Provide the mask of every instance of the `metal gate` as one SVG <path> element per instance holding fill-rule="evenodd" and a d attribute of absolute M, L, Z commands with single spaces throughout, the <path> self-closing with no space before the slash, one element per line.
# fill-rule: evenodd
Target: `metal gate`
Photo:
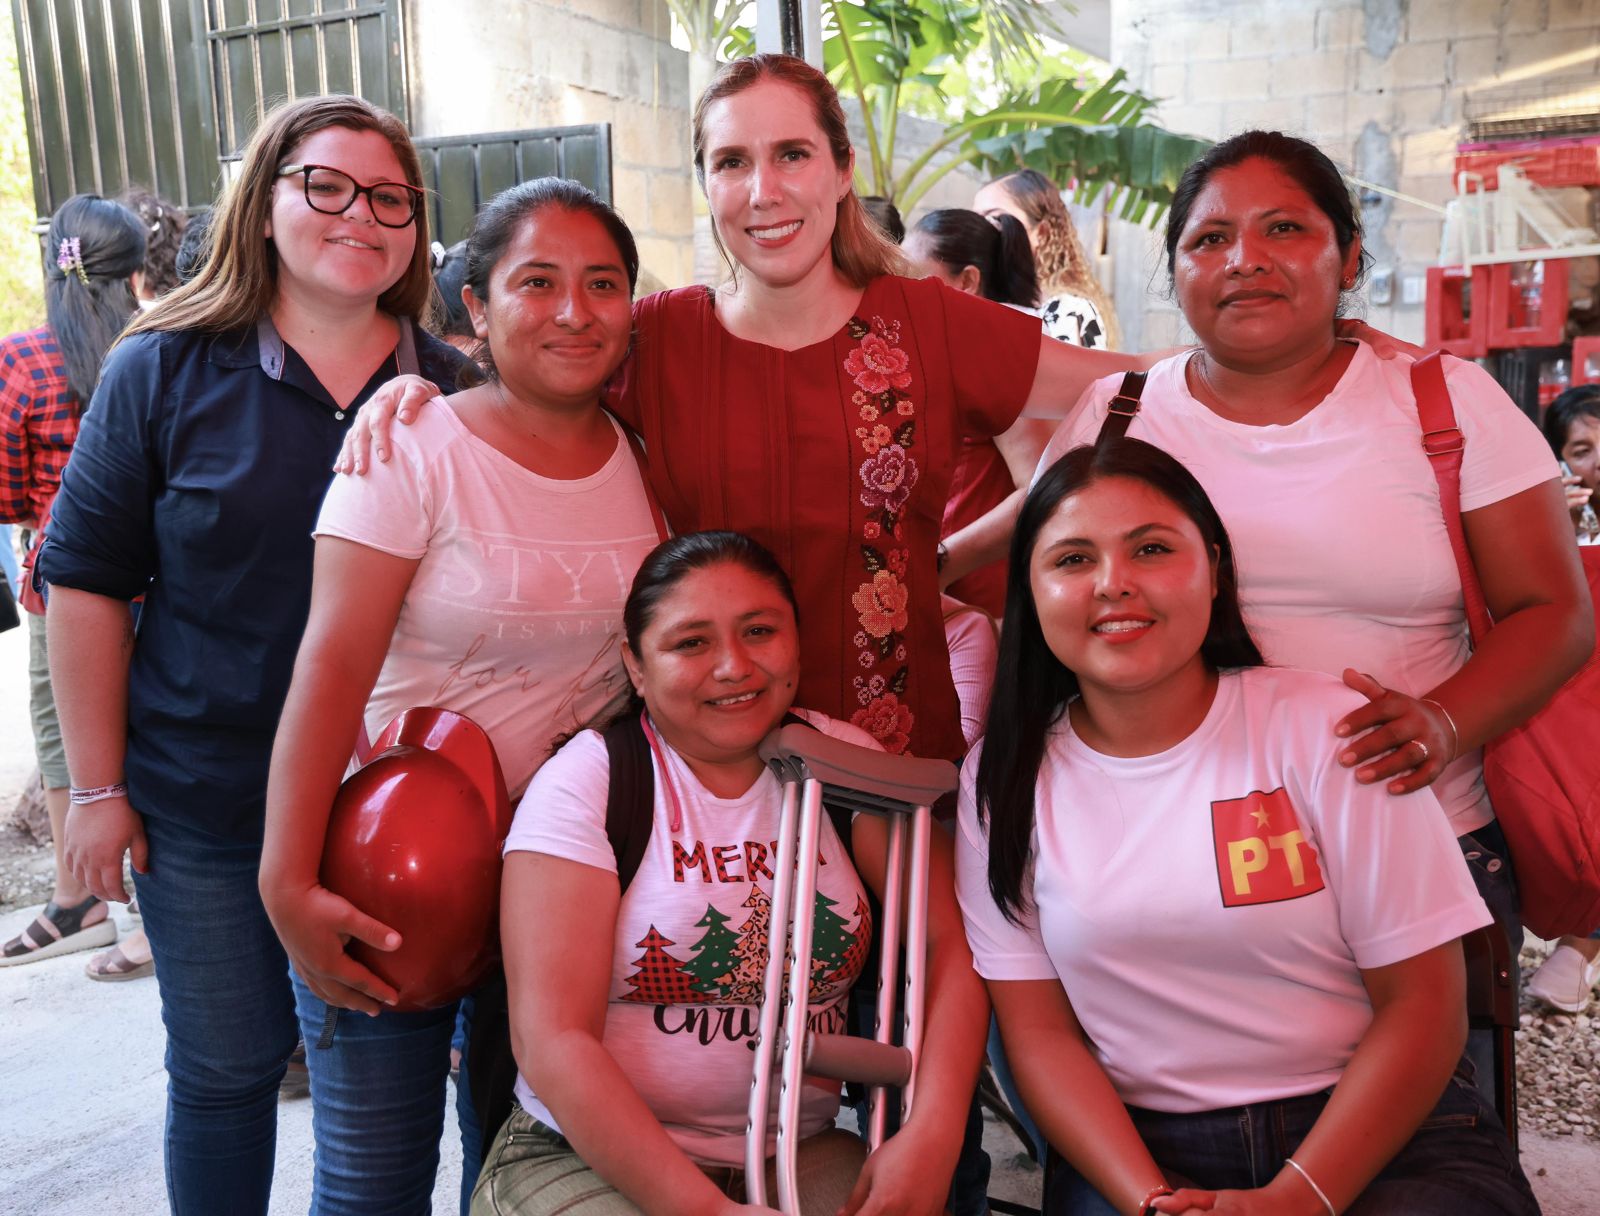
<path fill-rule="evenodd" d="M 416 138 L 414 142 L 422 159 L 424 180 L 430 191 L 429 206 L 430 229 L 436 239 L 448 246 L 466 236 L 480 205 L 504 188 L 539 176 L 554 175 L 579 180 L 605 200 L 611 199 L 611 148 L 609 123 L 456 137 Z"/>
<path fill-rule="evenodd" d="M 134 184 L 144 186 L 192 211 L 211 204 L 221 187 L 224 163 L 237 157 L 262 112 L 286 98 L 336 91 L 359 95 L 407 120 L 409 110 L 402 0 L 12 0 L 37 214 L 41 229 L 60 202 L 80 191 L 115 196 Z M 548 172 L 574 177 L 609 200 L 611 189 L 610 131 L 603 125 L 416 140 L 432 196 L 429 210 L 435 233 L 448 243 L 465 235 L 478 204 L 506 185 Z"/>

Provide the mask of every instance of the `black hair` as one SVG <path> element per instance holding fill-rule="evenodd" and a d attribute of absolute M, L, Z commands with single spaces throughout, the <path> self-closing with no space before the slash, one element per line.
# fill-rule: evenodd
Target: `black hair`
<path fill-rule="evenodd" d="M 788 575 L 771 551 L 746 534 L 725 530 L 707 530 L 673 537 L 655 547 L 645 558 L 635 576 L 623 610 L 624 633 L 629 646 L 638 656 L 643 633 L 651 626 L 659 603 L 690 573 L 716 565 L 732 563 L 770 581 L 781 592 L 798 619 L 799 607 Z"/>
<path fill-rule="evenodd" d="M 467 275 L 467 240 L 462 240 L 446 249 L 437 257 L 434 272 L 434 282 L 441 298 L 442 324 L 440 334 L 446 337 L 460 337 L 476 340 L 476 335 L 470 315 L 462 298 L 462 291 Z"/>
<path fill-rule="evenodd" d="M 1265 665 L 1243 619 L 1239 602 L 1234 554 L 1227 532 L 1204 488 L 1180 462 L 1161 449 L 1137 439 L 1123 438 L 1070 450 L 1039 477 L 1025 499 L 1012 537 L 1005 612 L 993 691 L 976 780 L 978 813 L 989 822 L 989 888 L 1002 913 L 1015 922 L 1024 908 L 1023 883 L 1030 859 L 1038 773 L 1050 733 L 1080 689 L 1076 676 L 1057 659 L 1046 642 L 1036 610 L 1030 576 L 1032 553 L 1042 529 L 1065 499 L 1104 478 L 1123 477 L 1143 483 L 1176 505 L 1195 525 L 1208 549 L 1216 554 L 1216 594 L 1199 654 L 1210 671 Z"/>
<path fill-rule="evenodd" d="M 180 284 L 186 284 L 199 273 L 209 254 L 209 240 L 214 211 L 208 207 L 190 216 L 184 228 L 174 261 L 175 276 Z"/>
<path fill-rule="evenodd" d="M 180 282 L 175 266 L 177 256 L 187 224 L 187 217 L 182 208 L 143 188 L 131 187 L 117 200 L 134 212 L 145 226 L 146 250 L 142 271 L 145 289 L 152 298 L 159 298 L 177 287 Z"/>
<path fill-rule="evenodd" d="M 998 211 L 991 218 L 967 209 L 949 208 L 928 212 L 913 227 L 911 235 L 926 238 L 930 255 L 955 275 L 969 265 L 979 269 L 981 296 L 1005 304 L 1037 307 L 1040 294 L 1034 257 L 1026 228 L 1014 216 Z"/>
<path fill-rule="evenodd" d="M 1551 402 L 1543 418 L 1542 429 L 1549 445 L 1559 460 L 1566 444 L 1571 426 L 1580 416 L 1600 420 L 1600 384 L 1585 384 L 1571 387 L 1562 392 Z"/>
<path fill-rule="evenodd" d="M 50 221 L 44 252 L 46 318 L 61 352 L 68 384 L 76 400 L 74 409 L 80 414 L 92 397 L 105 355 L 138 307 L 129 279 L 144 266 L 146 247 L 144 226 L 129 208 L 94 194 L 78 194 L 63 202 Z M 76 242 L 80 260 L 77 265 L 63 268 L 63 242 Z"/>
<path fill-rule="evenodd" d="M 550 207 L 593 217 L 602 225 L 616 246 L 627 274 L 630 296 L 637 285 L 640 261 L 635 238 L 619 214 L 607 203 L 582 184 L 569 179 L 547 176 L 518 184 L 498 193 L 480 210 L 466 244 L 464 280 L 479 301 L 488 302 L 491 276 L 525 220 Z M 485 376 L 495 378 L 492 353 L 484 342 L 473 353 Z"/>
<path fill-rule="evenodd" d="M 889 238 L 897 244 L 902 244 L 907 233 L 901 214 L 895 204 L 884 196 L 876 195 L 867 195 L 860 198 L 862 206 L 873 223 Z"/>
<path fill-rule="evenodd" d="M 1195 201 L 1215 173 L 1255 158 L 1270 161 L 1299 186 L 1333 225 L 1340 254 L 1345 255 L 1362 234 L 1362 222 L 1348 186 L 1338 168 L 1319 148 L 1305 140 L 1276 131 L 1248 130 L 1220 142 L 1186 168 L 1175 190 L 1168 214 L 1164 237 L 1169 280 L 1174 272 L 1177 245 Z M 1360 269 L 1363 273 L 1370 256 L 1363 249 Z"/>

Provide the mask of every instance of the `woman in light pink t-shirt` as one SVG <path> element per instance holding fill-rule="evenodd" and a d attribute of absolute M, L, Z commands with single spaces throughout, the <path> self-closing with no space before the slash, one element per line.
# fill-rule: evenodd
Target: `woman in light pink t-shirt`
<path fill-rule="evenodd" d="M 638 460 L 620 426 L 600 407 L 601 388 L 627 354 L 638 257 L 632 236 L 611 208 L 578 184 L 548 177 L 511 188 L 483 208 L 469 242 L 466 303 L 482 341 L 482 381 L 445 399 L 402 443 L 381 477 L 336 480 L 319 517 L 310 615 L 272 753 L 260 887 L 267 911 L 290 959 L 319 1132 L 317 1172 L 330 1188 L 359 1189 L 366 1177 L 407 1175 L 421 1199 L 432 1193 L 457 1003 L 421 1012 L 393 1012 L 394 989 L 344 950 L 352 937 L 381 950 L 399 946 L 398 934 L 319 882 L 330 807 L 352 757 L 402 709 L 429 704 L 465 714 L 487 732 L 515 796 L 553 747 L 553 740 L 600 712 L 627 687 L 619 655 L 621 610 L 634 569 L 659 536 Z M 339 1127 L 341 1111 L 360 1110 L 361 1132 Z"/>
<path fill-rule="evenodd" d="M 1431 793 L 1419 790 L 1409 814 L 1393 810 L 1384 789 L 1354 782 L 1337 763 L 1331 725 L 1362 698 L 1328 675 L 1266 667 L 1241 615 L 1230 537 L 1197 479 L 1168 454 L 1139 440 L 1117 439 L 1068 453 L 1033 486 L 1018 520 L 997 678 L 984 741 L 963 769 L 956 884 L 977 969 L 986 979 L 1022 1098 L 1047 1140 L 1073 1168 L 1054 1171 L 1044 1210 L 1052 1216 L 1222 1211 L 1244 1216 L 1319 1211 L 1420 1216 L 1532 1216 L 1538 1209 L 1503 1131 L 1463 1068 L 1465 976 L 1460 937 L 1491 919 Z"/>

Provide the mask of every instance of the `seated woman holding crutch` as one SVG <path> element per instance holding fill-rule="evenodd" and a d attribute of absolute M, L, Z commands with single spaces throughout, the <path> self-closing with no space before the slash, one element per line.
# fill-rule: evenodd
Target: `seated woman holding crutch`
<path fill-rule="evenodd" d="M 1482 1215 L 1539 1211 L 1503 1131 L 1461 1065 L 1466 1033 L 1462 935 L 1491 922 L 1446 820 L 1426 787 L 1398 805 L 1381 786 L 1356 782 L 1337 762 L 1333 724 L 1363 701 L 1330 675 L 1265 667 L 1240 613 L 1232 544 L 1196 478 L 1166 452 L 1135 439 L 1073 449 L 1039 478 L 1023 505 L 1014 537 L 1001 651 L 985 741 L 962 770 L 957 887 L 977 965 L 987 983 L 1023 1099 L 1050 1144 L 1073 1168 L 1053 1171 L 1044 1209 L 1050 1216 L 1165 1213 Z"/>
<path fill-rule="evenodd" d="M 516 1108 L 487 1155 L 471 1210 L 485 1214 L 723 1213 L 771 1210 L 748 1203 L 743 1168 L 754 1042 L 767 958 L 781 791 L 757 746 L 789 713 L 801 669 L 794 598 L 786 573 L 767 550 L 740 533 L 704 531 L 668 540 L 644 559 L 625 605 L 623 658 L 638 696 L 631 710 L 649 748 L 643 777 L 612 764 L 607 734 L 580 732 L 534 776 L 506 844 L 501 928 L 518 1078 Z M 949 844 L 934 832 L 928 899 L 927 1019 L 914 1107 L 901 1130 L 868 1158 L 863 1142 L 832 1127 L 839 1105 L 838 1085 L 807 1078 L 803 1090 L 798 1174 L 804 1212 L 942 1212 L 981 1055 L 987 1011 L 954 901 Z M 882 899 L 888 850 L 883 820 L 864 815 L 821 827 L 808 1021 L 813 1030 L 842 1030 L 846 999 L 867 954 L 872 928 L 865 883 Z M 619 784 L 652 781 L 651 818 L 641 852 L 620 847 L 613 804 L 625 802 Z M 803 710 L 803 719 L 830 737 L 876 748 L 861 729 Z"/>

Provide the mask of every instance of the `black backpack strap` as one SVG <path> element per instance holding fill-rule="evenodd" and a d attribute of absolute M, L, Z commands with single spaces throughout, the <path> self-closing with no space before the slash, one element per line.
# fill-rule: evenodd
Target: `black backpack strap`
<path fill-rule="evenodd" d="M 1139 411 L 1141 397 L 1148 375 L 1143 372 L 1127 372 L 1124 377 L 1117 393 L 1108 404 L 1108 410 L 1096 440 L 1097 445 L 1103 444 L 1112 439 L 1124 437 L 1133 419 Z"/>
<path fill-rule="evenodd" d="M 606 833 L 616 858 L 619 889 L 625 893 L 638 870 L 653 831 L 654 776 L 650 749 L 640 713 L 626 712 L 605 730 L 603 735 L 609 763 L 609 781 L 606 810 Z"/>

